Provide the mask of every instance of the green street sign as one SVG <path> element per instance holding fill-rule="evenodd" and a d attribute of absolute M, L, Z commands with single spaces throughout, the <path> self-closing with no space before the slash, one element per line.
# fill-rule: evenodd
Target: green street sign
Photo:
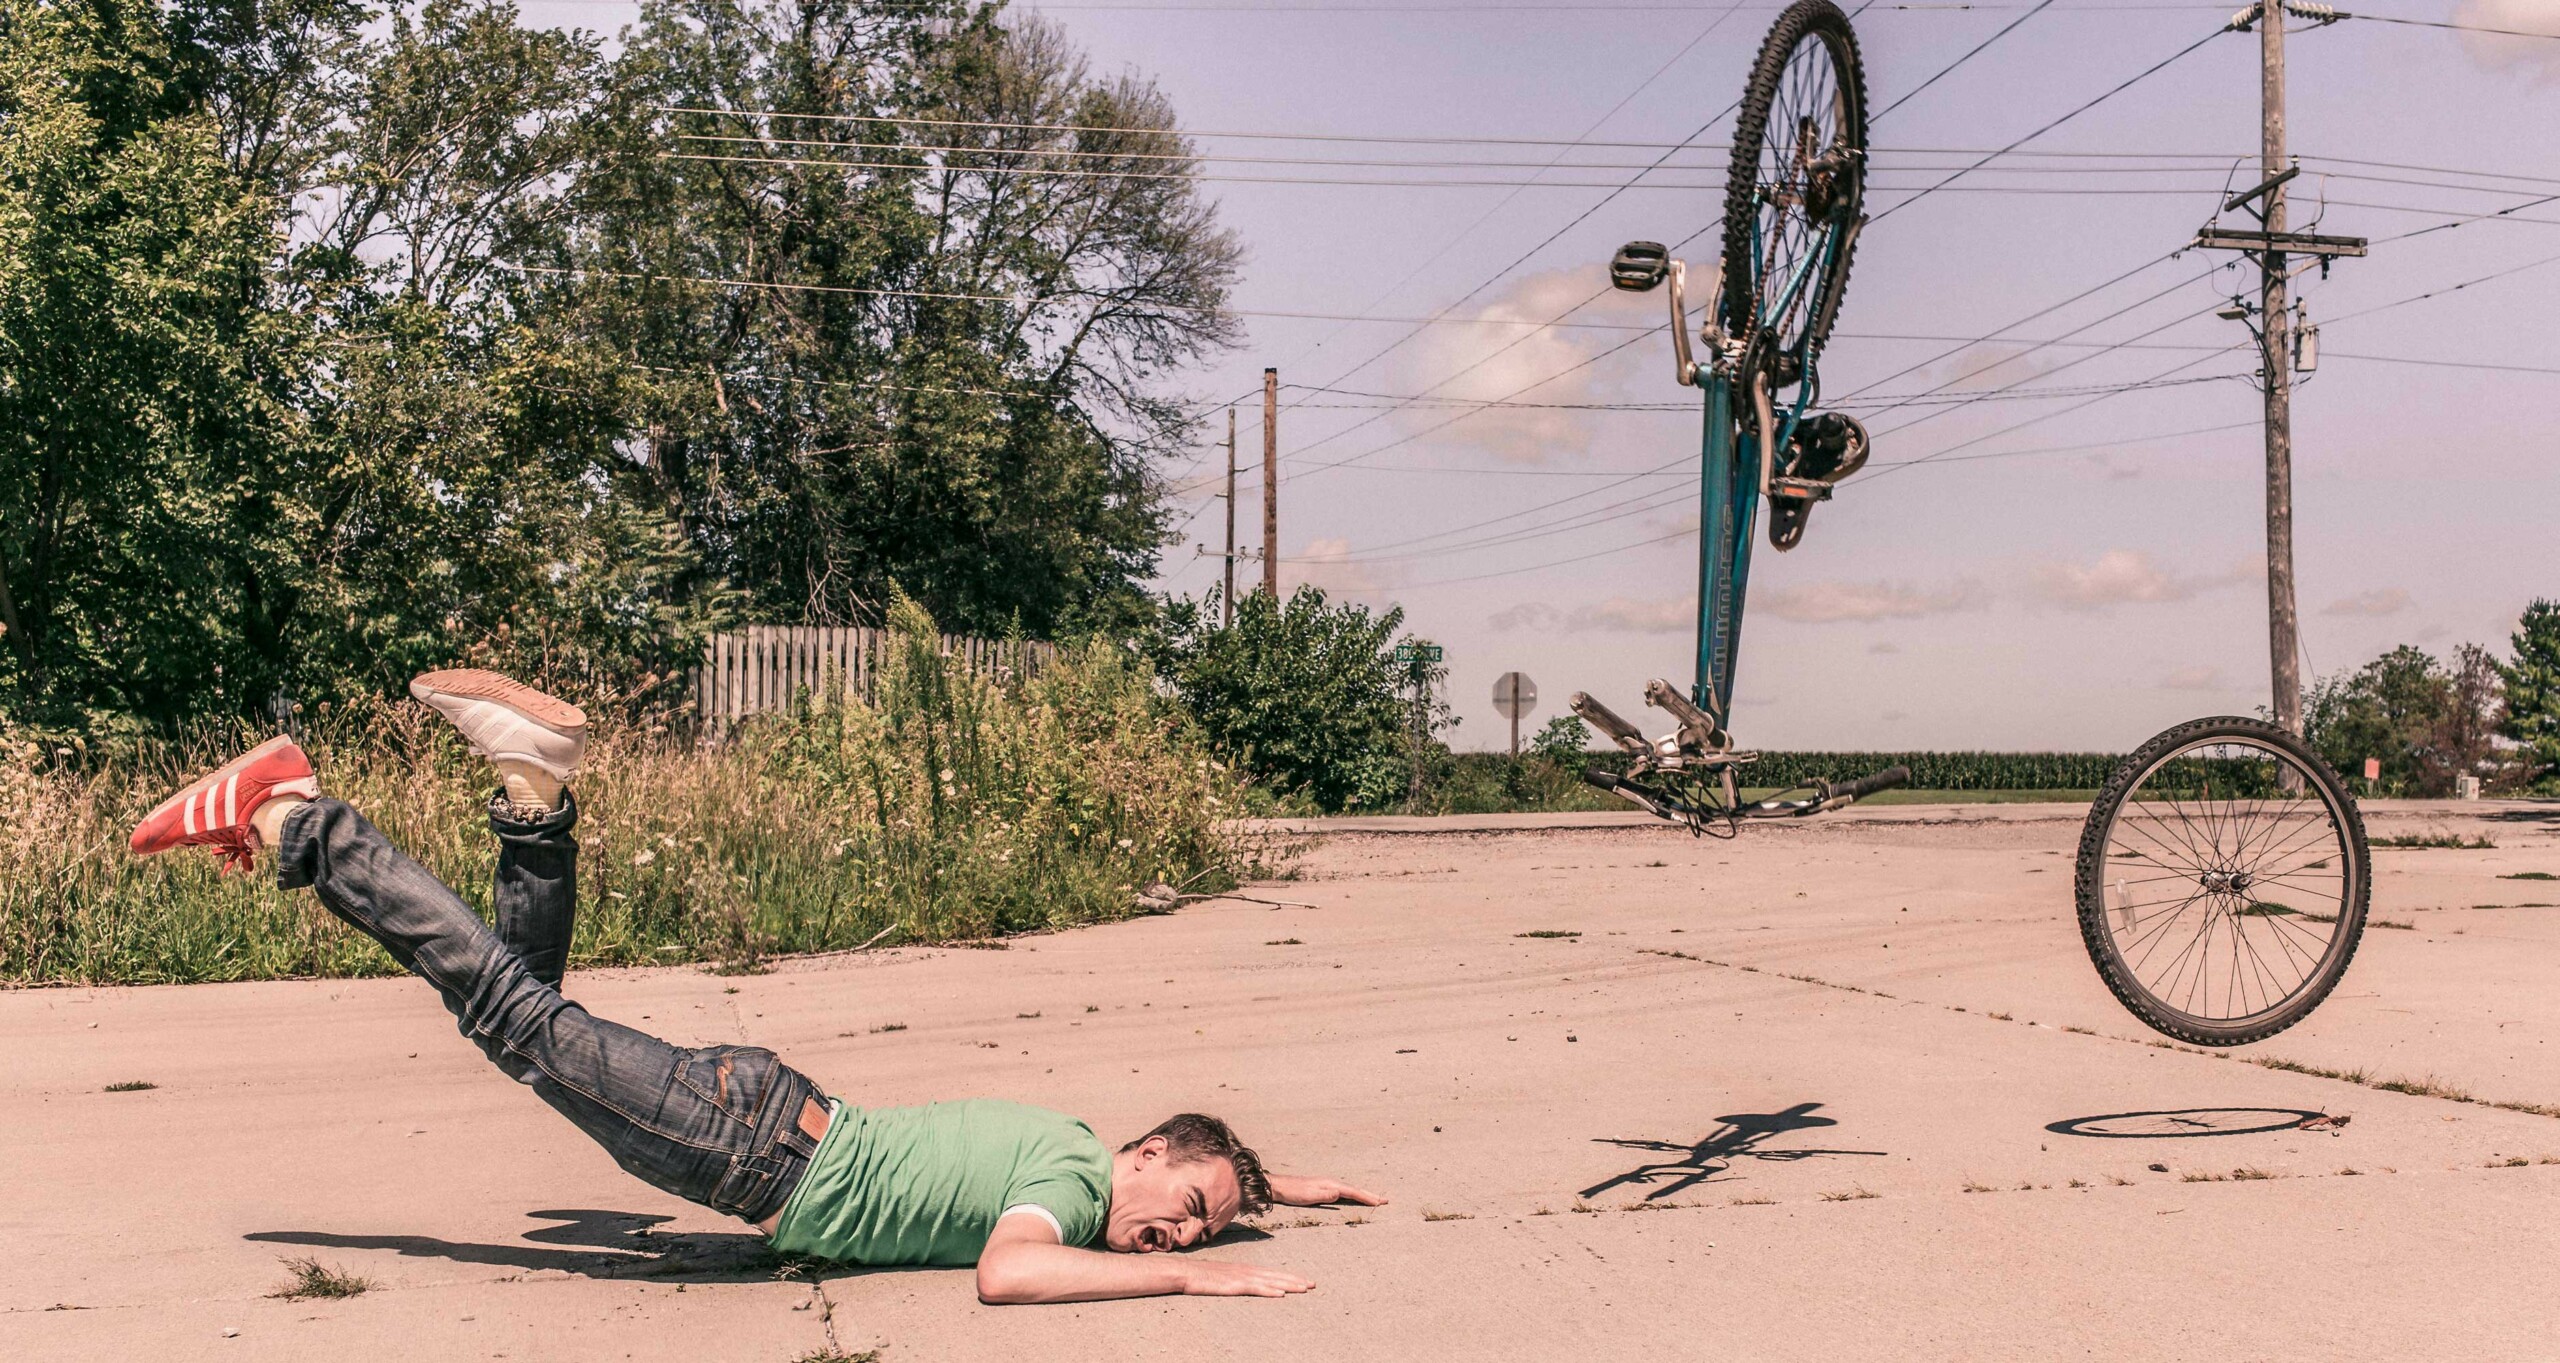
<path fill-rule="evenodd" d="M 1443 647 L 1436 644 L 1400 643 L 1394 650 L 1395 662 L 1406 663 L 1420 661 L 1437 663 L 1443 659 Z"/>

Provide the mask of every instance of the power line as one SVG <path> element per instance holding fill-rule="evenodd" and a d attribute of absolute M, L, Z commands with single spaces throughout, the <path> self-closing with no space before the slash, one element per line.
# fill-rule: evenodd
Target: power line
<path fill-rule="evenodd" d="M 1998 151 L 1989 154 L 1973 167 L 1957 172 L 1938 184 L 1891 206 L 1876 215 L 1872 221 L 1879 222 L 1913 203 L 1942 190 L 1972 170 L 2050 132 L 2197 50 L 2233 29 L 2229 23 L 2092 99 L 2038 128 Z"/>
<path fill-rule="evenodd" d="M 2560 39 L 2560 32 L 2532 31 L 2446 21 L 2434 21 L 2359 13 L 2349 13 L 2341 11 L 2336 18 L 2343 20 L 2353 20 L 2505 36 L 2545 39 Z"/>

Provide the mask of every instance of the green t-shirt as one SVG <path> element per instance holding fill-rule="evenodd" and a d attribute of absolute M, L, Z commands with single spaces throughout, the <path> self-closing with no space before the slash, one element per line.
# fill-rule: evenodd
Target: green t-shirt
<path fill-rule="evenodd" d="M 1037 1208 L 1053 1222 L 1062 1244 L 1081 1247 L 1094 1241 L 1102 1230 L 1110 1195 L 1110 1154 L 1086 1124 L 1063 1114 L 995 1099 L 867 1110 L 840 1104 L 798 1188 L 785 1206 L 771 1242 L 780 1251 L 867 1265 L 968 1265 L 976 1263 L 999 1218 L 1017 1207 Z"/>

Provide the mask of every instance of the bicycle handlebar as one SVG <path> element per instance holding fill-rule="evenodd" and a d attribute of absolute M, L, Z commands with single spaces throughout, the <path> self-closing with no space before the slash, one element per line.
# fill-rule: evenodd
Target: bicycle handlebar
<path fill-rule="evenodd" d="M 1907 766 L 1897 765 L 1858 780 L 1826 787 L 1826 797 L 1853 801 L 1890 788 L 1907 784 L 1912 776 Z"/>

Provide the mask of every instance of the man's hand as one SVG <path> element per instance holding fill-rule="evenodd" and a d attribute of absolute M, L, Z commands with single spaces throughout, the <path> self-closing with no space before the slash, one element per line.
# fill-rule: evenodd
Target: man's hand
<path fill-rule="evenodd" d="M 1332 1178 L 1270 1174 L 1268 1178 L 1274 1200 L 1282 1204 L 1296 1206 L 1318 1206 L 1336 1203 L 1349 1203 L 1368 1206 L 1386 1205 L 1388 1197 L 1350 1186 Z"/>
<path fill-rule="evenodd" d="M 1181 1264 L 1183 1278 L 1181 1290 L 1185 1295 L 1278 1297 L 1313 1290 L 1313 1281 L 1281 1270 L 1236 1262 L 1213 1260 L 1183 1260 Z"/>

